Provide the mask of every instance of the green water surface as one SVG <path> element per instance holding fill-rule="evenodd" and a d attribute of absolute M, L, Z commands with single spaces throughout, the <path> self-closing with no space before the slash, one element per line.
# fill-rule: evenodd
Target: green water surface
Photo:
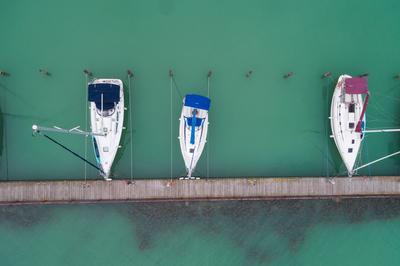
<path fill-rule="evenodd" d="M 329 138 L 328 114 L 331 94 L 338 76 L 344 73 L 354 75 L 370 73 L 369 83 L 372 96 L 367 114 L 367 128 L 399 127 L 400 81 L 393 78 L 399 71 L 400 26 L 398 14 L 400 3 L 388 0 L 382 1 L 187 1 L 171 0 L 149 1 L 39 1 L 5 1 L 0 11 L 0 20 L 2 27 L 0 47 L 0 68 L 10 73 L 10 77 L 0 77 L 3 130 L 1 173 L 2 180 L 83 178 L 85 166 L 82 162 L 41 137 L 31 137 L 31 124 L 71 128 L 78 125 L 86 129 L 86 79 L 82 69 L 89 69 L 97 77 L 121 78 L 128 88 L 127 69 L 132 69 L 136 73 L 131 85 L 132 126 L 126 114 L 127 130 L 114 171 L 114 178 L 130 176 L 130 164 L 133 163 L 133 176 L 142 178 L 170 176 L 170 106 L 170 90 L 169 69 L 174 70 L 177 87 L 173 86 L 173 176 L 179 176 L 185 173 L 177 137 L 181 100 L 179 93 L 207 93 L 206 73 L 210 70 L 214 71 L 209 88 L 212 101 L 208 147 L 210 176 L 312 176 L 345 174 L 333 142 Z M 395 151 L 400 147 L 398 133 L 367 136 L 361 160 L 365 162 Z M 398 158 L 393 158 L 363 170 L 361 174 L 384 175 L 399 174 Z M 80 136 L 52 135 L 83 156 L 85 140 Z M 197 169 L 197 175 L 206 176 L 206 156 L 204 153 Z M 325 81 L 320 78 L 325 71 L 332 72 L 333 78 Z M 44 76 L 39 73 L 40 68 L 48 69 L 52 76 Z M 88 148 L 89 160 L 94 161 L 92 147 L 89 141 Z M 89 169 L 88 177 L 98 177 L 97 170 Z M 282 76 L 291 71 L 295 75 L 286 81 Z M 133 139 L 133 157 L 131 161 L 130 144 Z M 245 75 L 249 70 L 254 72 L 248 79 Z"/>
<path fill-rule="evenodd" d="M 311 201 L 298 201 L 186 203 L 145 203 L 118 205 L 117 204 L 81 206 L 28 206 L 0 207 L 0 247 L 1 265 L 181 265 L 308 265 L 397 265 L 399 260 L 400 214 L 400 200 L 356 200 L 337 202 Z"/>
<path fill-rule="evenodd" d="M 9 73 L 9 77 L 0 77 L 0 180 L 79 179 L 84 178 L 84 164 L 41 136 L 32 137 L 31 124 L 70 128 L 78 125 L 86 129 L 86 79 L 82 69 L 89 69 L 98 78 L 121 78 L 128 90 L 127 68 L 135 71 L 126 119 L 126 132 L 114 171 L 114 178 L 129 177 L 132 161 L 134 178 L 170 177 L 171 139 L 172 139 L 173 176 L 177 177 L 185 173 L 177 136 L 182 93 L 207 93 L 207 71 L 213 71 L 210 87 L 211 108 L 208 144 L 210 176 L 299 176 L 344 175 L 344 168 L 329 134 L 328 120 L 331 95 L 338 76 L 345 73 L 353 75 L 368 73 L 371 96 L 367 114 L 368 129 L 399 127 L 400 81 L 393 78 L 400 70 L 400 2 L 395 0 L 336 0 L 276 1 L 268 0 L 230 1 L 137 0 L 125 1 L 49 1 L 3 1 L 0 6 L 0 69 Z M 0 207 L 0 265 L 311 265 L 399 265 L 399 200 L 323 201 L 192 203 L 105 205 Z M 400 149 L 399 135 L 394 133 L 366 136 L 360 160 L 366 162 Z M 398 175 L 400 170 L 399 157 L 394 157 L 359 172 L 368 175 Z M 82 136 L 50 135 L 80 154 L 84 155 L 85 141 Z M 170 69 L 174 70 L 172 137 L 170 119 Z M 207 157 L 205 152 L 197 168 L 197 175 L 204 177 L 207 171 Z M 88 178 L 100 178 L 96 170 L 88 168 Z M 92 147 L 88 143 L 88 159 L 94 161 Z M 320 79 L 327 70 L 333 74 L 331 79 Z M 52 74 L 46 77 L 38 72 L 42 67 Z M 291 71 L 295 74 L 284 80 L 283 75 Z M 133 142 L 133 159 L 129 154 Z M 129 123 L 131 109 L 133 124 Z"/>

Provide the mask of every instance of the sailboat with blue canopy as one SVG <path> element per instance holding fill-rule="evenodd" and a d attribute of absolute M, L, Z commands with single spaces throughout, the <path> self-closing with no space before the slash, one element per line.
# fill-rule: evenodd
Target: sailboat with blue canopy
<path fill-rule="evenodd" d="M 100 172 L 106 180 L 110 180 L 111 169 L 118 150 L 123 128 L 124 112 L 124 99 L 123 84 L 121 80 L 117 79 L 94 79 L 88 86 L 88 100 L 90 103 L 90 112 L 91 130 L 94 132 L 100 132 L 103 134 L 92 136 L 93 145 L 95 153 L 95 157 L 98 165 L 102 171 Z"/>
<path fill-rule="evenodd" d="M 192 178 L 192 174 L 203 151 L 206 141 L 208 129 L 208 113 L 210 106 L 211 100 L 207 97 L 195 94 L 187 94 L 183 101 L 183 106 L 180 119 L 180 126 L 179 137 L 181 150 L 185 164 L 188 178 Z"/>

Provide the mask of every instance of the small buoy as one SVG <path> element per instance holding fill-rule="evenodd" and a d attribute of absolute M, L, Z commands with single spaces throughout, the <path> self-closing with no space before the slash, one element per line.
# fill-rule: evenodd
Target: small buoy
<path fill-rule="evenodd" d="M 289 72 L 283 76 L 284 78 L 285 79 L 286 79 L 294 75 L 294 73 L 293 72 Z"/>
<path fill-rule="evenodd" d="M 127 72 L 129 78 L 130 76 L 130 78 L 134 76 L 133 72 L 132 71 L 128 69 Z"/>
<path fill-rule="evenodd" d="M 252 76 L 253 71 L 251 70 L 247 72 L 245 76 L 247 77 L 245 78 L 250 78 L 251 74 Z"/>
<path fill-rule="evenodd" d="M 85 75 L 92 76 L 93 75 L 92 72 L 86 69 L 84 69 L 83 72 Z"/>
<path fill-rule="evenodd" d="M 332 75 L 332 73 L 330 72 L 325 72 L 322 76 L 321 78 L 324 79 L 325 78 L 333 76 Z"/>
<path fill-rule="evenodd" d="M 170 68 L 169 73 L 169 77 L 173 77 L 173 72 Z"/>

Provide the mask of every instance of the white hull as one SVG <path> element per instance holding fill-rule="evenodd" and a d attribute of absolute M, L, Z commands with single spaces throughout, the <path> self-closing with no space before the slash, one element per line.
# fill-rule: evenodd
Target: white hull
<path fill-rule="evenodd" d="M 109 180 L 109 178 L 114 160 L 118 150 L 123 128 L 124 112 L 124 99 L 123 84 L 121 80 L 115 79 L 96 79 L 90 84 L 102 84 L 100 83 L 118 85 L 120 88 L 120 100 L 112 109 L 102 113 L 100 108 L 93 102 L 90 102 L 90 119 L 92 132 L 101 132 L 107 134 L 104 136 L 93 136 L 93 144 L 94 146 L 96 159 L 98 164 L 104 173 L 101 173 L 105 179 Z"/>
<path fill-rule="evenodd" d="M 356 127 L 362 112 L 363 104 L 363 99 L 361 94 L 346 94 L 344 88 L 345 84 L 344 80 L 352 77 L 348 75 L 341 75 L 339 79 L 332 97 L 331 110 L 331 128 L 333 137 L 339 152 L 348 172 L 349 176 L 353 175 L 353 171 L 360 148 L 363 137 L 362 129 L 361 132 L 356 132 Z M 365 128 L 365 114 L 363 120 Z"/>
<path fill-rule="evenodd" d="M 205 146 L 207 136 L 208 128 L 208 112 L 209 111 L 186 106 L 183 106 L 180 118 L 180 126 L 179 135 L 180 145 L 181 149 L 187 172 L 188 177 L 191 178 L 197 163 L 200 158 L 202 153 Z M 197 110 L 197 119 L 201 119 L 201 125 L 195 127 L 194 144 L 191 143 L 191 135 L 192 125 L 188 123 L 190 117 L 191 117 L 194 110 Z"/>

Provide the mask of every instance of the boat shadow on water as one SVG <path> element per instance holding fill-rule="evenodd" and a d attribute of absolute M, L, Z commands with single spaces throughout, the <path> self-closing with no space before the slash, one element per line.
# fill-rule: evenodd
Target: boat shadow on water
<path fill-rule="evenodd" d="M 329 228 L 335 225 L 368 223 L 372 221 L 395 219 L 400 217 L 400 198 L 382 199 L 316 200 L 305 200 L 247 201 L 207 202 L 180 202 L 120 204 L 115 206 L 121 214 L 131 221 L 135 230 L 135 238 L 137 242 L 137 249 L 143 251 L 152 249 L 157 247 L 160 240 L 167 235 L 179 235 L 182 229 L 187 226 L 192 227 L 200 234 L 212 239 L 226 238 L 242 251 L 248 261 L 254 264 L 264 264 L 276 259 L 288 250 L 294 253 L 298 251 L 307 239 L 307 232 L 315 226 L 325 226 Z M 286 244 L 277 250 L 276 240 Z M 260 240 L 260 231 L 265 233 Z"/>
<path fill-rule="evenodd" d="M 49 205 L 30 205 L 20 206 L 2 205 L 0 208 L 0 224 L 6 224 L 10 226 L 16 230 L 23 228 L 30 228 L 39 224 L 47 222 L 52 218 L 53 214 L 53 206 Z"/>
<path fill-rule="evenodd" d="M 400 198 L 389 198 L 387 199 L 311 200 L 240 201 L 212 202 L 183 202 L 108 204 L 94 205 L 74 205 L 70 206 L 50 205 L 0 206 L 0 225 L 18 231 L 24 228 L 31 228 L 40 224 L 45 224 L 57 219 L 56 215 L 68 215 L 68 212 L 75 212 L 77 208 L 81 209 L 85 216 L 93 218 L 97 215 L 112 215 L 115 210 L 129 221 L 134 229 L 134 238 L 137 244 L 134 248 L 146 252 L 164 245 L 165 237 L 173 235 L 177 237 L 189 228 L 194 234 L 210 239 L 227 239 L 242 252 L 249 264 L 265 264 L 277 259 L 288 252 L 295 253 L 299 251 L 307 239 L 308 232 L 318 225 L 328 229 L 337 225 L 342 226 L 346 224 L 366 224 L 371 222 L 398 219 L 400 215 Z M 277 241 L 282 244 L 277 247 Z"/>

